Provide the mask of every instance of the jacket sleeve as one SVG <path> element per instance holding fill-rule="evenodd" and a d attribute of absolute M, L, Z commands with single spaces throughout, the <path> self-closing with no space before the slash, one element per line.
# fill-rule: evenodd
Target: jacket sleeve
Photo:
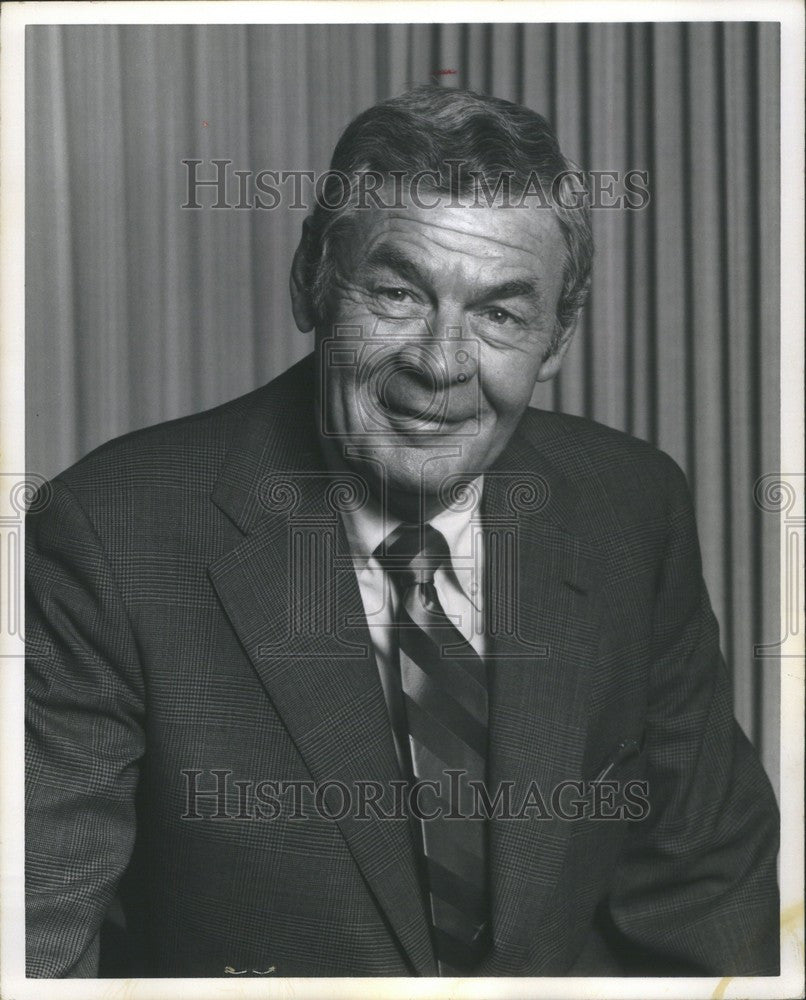
<path fill-rule="evenodd" d="M 102 921 L 131 855 L 135 834 L 135 793 L 144 745 L 143 717 L 144 696 L 135 640 L 108 560 L 96 531 L 68 487 L 55 479 L 50 498 L 37 513 L 30 513 L 26 522 L 26 964 L 28 977 L 97 976 L 99 934 Z"/>
<path fill-rule="evenodd" d="M 609 918 L 633 969 L 645 975 L 777 975 L 779 966 L 779 906 L 776 869 L 780 819 L 772 789 L 755 752 L 733 717 L 731 683 L 719 650 L 719 634 L 703 580 L 692 505 L 683 473 L 670 461 L 668 541 L 658 583 L 654 622 L 654 649 L 645 742 L 650 813 L 645 821 L 631 824 L 626 850 L 613 880 L 608 904 Z"/>

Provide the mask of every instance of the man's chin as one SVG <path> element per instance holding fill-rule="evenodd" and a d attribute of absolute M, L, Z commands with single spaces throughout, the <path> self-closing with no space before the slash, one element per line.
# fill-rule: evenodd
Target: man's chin
<path fill-rule="evenodd" d="M 480 471 L 468 469 L 466 462 L 457 462 L 456 447 L 431 447 L 435 454 L 424 461 L 422 445 L 410 450 L 397 444 L 394 449 L 378 447 L 377 442 L 374 448 L 361 449 L 362 459 L 348 459 L 351 468 L 365 479 L 372 493 L 379 501 L 383 500 L 389 509 L 406 519 L 414 519 L 449 504 L 458 484 L 475 479 Z"/>

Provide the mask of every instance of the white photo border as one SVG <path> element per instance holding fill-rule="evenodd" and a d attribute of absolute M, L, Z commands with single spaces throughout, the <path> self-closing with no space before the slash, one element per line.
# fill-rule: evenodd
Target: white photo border
<path fill-rule="evenodd" d="M 29 24 L 168 24 L 426 22 L 780 21 L 781 25 L 781 473 L 802 476 L 804 447 L 804 184 L 804 6 L 794 0 L 735 2 L 728 0 L 630 0 L 604 3 L 551 0 L 521 2 L 377 2 L 370 0 L 227 2 L 4 3 L 0 27 L 0 473 L 22 476 L 24 468 L 24 377 L 25 341 L 24 32 Z M 194 997 L 450 998 L 610 998 L 778 998 L 802 996 L 804 939 L 803 826 L 804 734 L 804 608 L 796 607 L 797 627 L 781 654 L 781 976 L 760 978 L 506 978 L 451 980 L 427 979 L 287 979 L 232 981 L 223 979 L 27 980 L 24 975 L 23 673 L 13 640 L 0 632 L 0 716 L 3 737 L 0 743 L 0 996 L 23 1000 L 47 995 L 55 1000 L 92 1000 L 119 996 L 137 1000 Z M 804 489 L 788 512 L 789 524 L 799 524 L 801 559 L 804 547 Z M 786 527 L 781 514 L 781 614 L 788 598 L 783 570 L 787 562 Z"/>

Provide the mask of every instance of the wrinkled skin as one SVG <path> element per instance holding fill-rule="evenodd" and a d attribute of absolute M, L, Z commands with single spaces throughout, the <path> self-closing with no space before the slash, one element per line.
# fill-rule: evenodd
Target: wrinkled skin
<path fill-rule="evenodd" d="M 324 389 L 318 402 L 327 448 L 366 477 L 378 495 L 385 475 L 388 487 L 387 502 L 404 517 L 433 506 L 441 483 L 450 477 L 474 476 L 488 467 L 504 448 L 530 399 L 536 382 L 556 375 L 576 324 L 563 329 L 553 351 L 566 250 L 559 226 L 550 211 L 446 206 L 429 210 L 414 208 L 360 212 L 347 245 L 340 248 L 339 276 L 332 291 L 332 326 L 317 329 L 316 349 Z M 310 307 L 302 281 L 304 240 L 298 251 L 292 283 L 295 317 L 302 331 L 314 327 Z M 333 354 L 334 329 L 346 326 L 357 328 L 349 337 L 339 337 L 339 353 Z M 344 455 L 347 444 L 361 446 L 360 457 Z"/>

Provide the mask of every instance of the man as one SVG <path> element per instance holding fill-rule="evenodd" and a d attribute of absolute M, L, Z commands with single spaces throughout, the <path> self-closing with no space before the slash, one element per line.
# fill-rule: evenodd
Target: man
<path fill-rule="evenodd" d="M 314 354 L 264 388 L 209 412 L 131 434 L 97 450 L 55 480 L 28 524 L 28 975 L 282 976 L 527 975 L 759 975 L 777 972 L 776 806 L 761 765 L 732 717 L 729 685 L 702 577 L 691 505 L 683 474 L 650 445 L 584 420 L 527 408 L 535 383 L 557 373 L 587 293 L 592 249 L 584 191 L 544 120 L 525 108 L 471 93 L 425 88 L 368 109 L 341 136 L 321 201 L 305 226 L 290 278 L 296 324 L 317 334 Z M 112 935 L 104 916 L 123 907 L 126 964 L 110 965 Z"/>

